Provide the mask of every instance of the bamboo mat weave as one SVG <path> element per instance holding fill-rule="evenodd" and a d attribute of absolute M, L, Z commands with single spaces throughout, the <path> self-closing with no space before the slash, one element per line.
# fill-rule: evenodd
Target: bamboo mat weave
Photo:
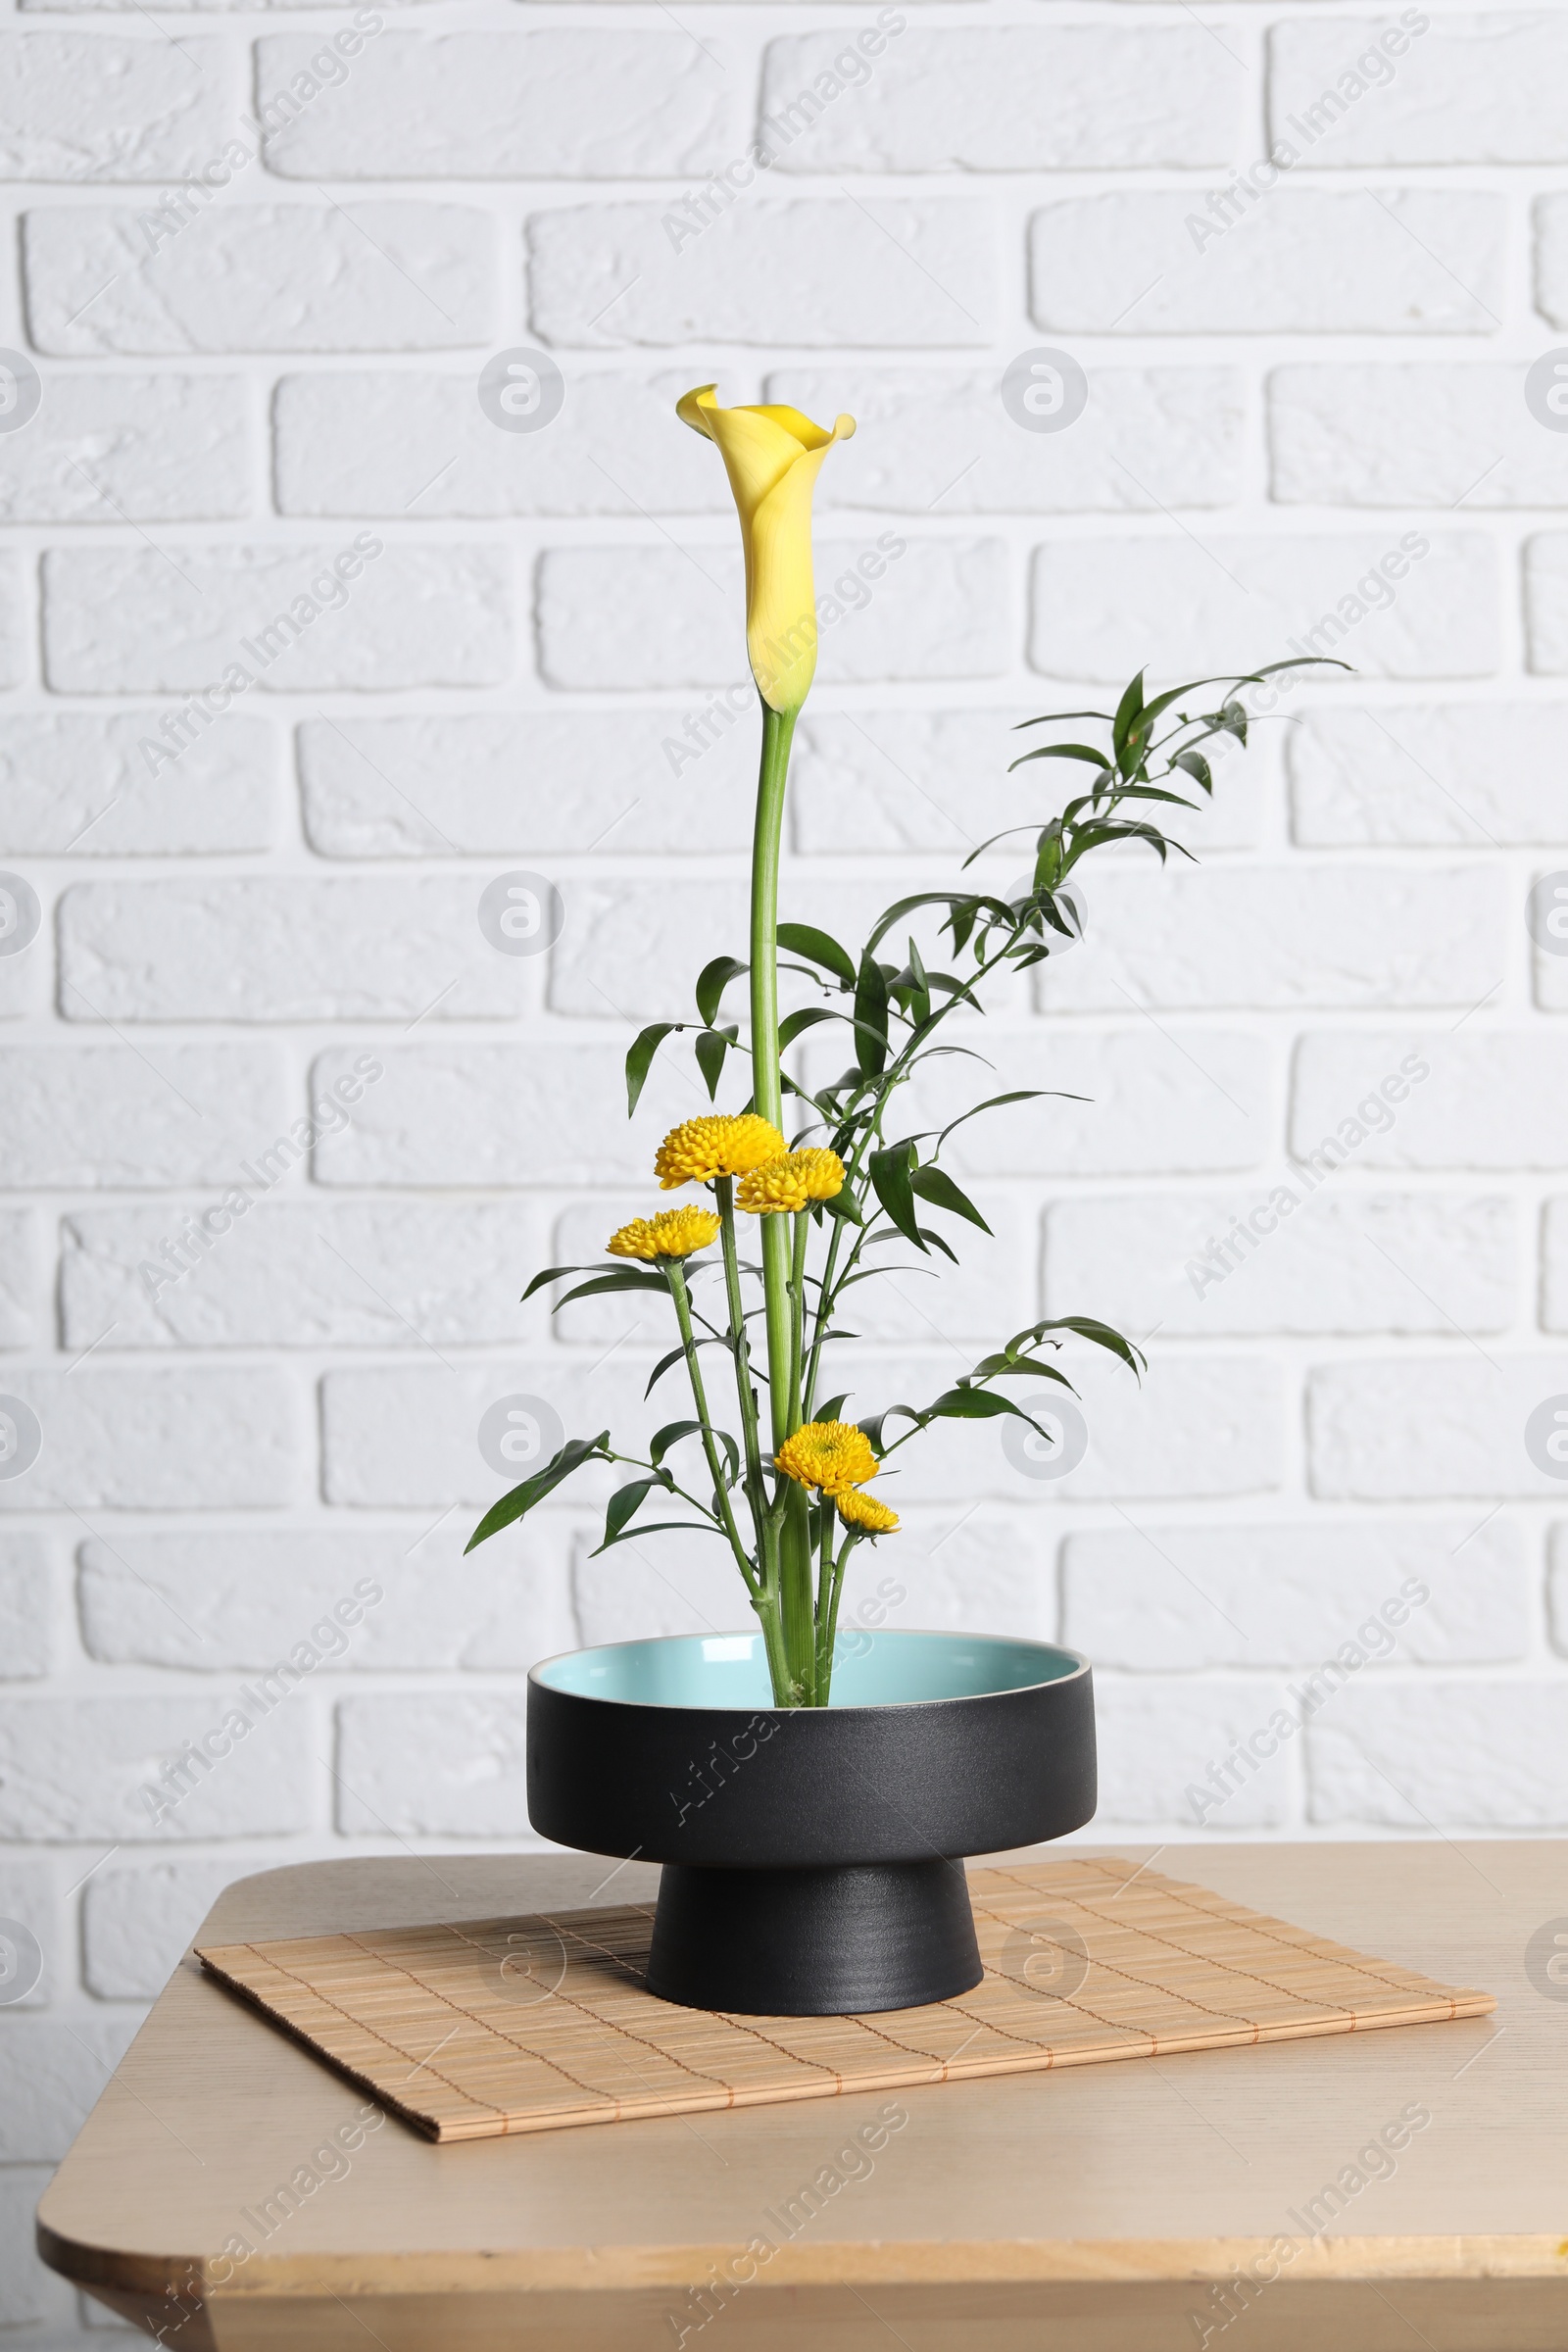
<path fill-rule="evenodd" d="M 641 1905 L 197 1948 L 208 1969 L 431 2138 L 444 2141 L 918 2085 L 961 2079 L 1486 2015 L 1494 1996 L 1449 1987 L 1246 1908 L 1214 1892 L 1113 1858 L 1086 1857 L 968 1873 L 985 1979 L 971 1992 L 933 2006 L 862 2017 L 755 2018 L 676 2008 L 643 1989 L 653 1911 Z"/>

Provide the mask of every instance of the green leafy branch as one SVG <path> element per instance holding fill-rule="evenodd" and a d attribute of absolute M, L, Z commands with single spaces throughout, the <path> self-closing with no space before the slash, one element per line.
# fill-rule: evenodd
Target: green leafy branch
<path fill-rule="evenodd" d="M 1014 1089 L 988 1097 L 942 1127 L 890 1136 L 886 1129 L 900 1090 L 931 1056 L 974 1054 L 946 1034 L 958 1008 L 983 1017 L 985 984 L 1002 969 L 1024 972 L 1081 934 L 1070 879 L 1090 852 L 1126 843 L 1192 856 L 1163 830 L 1164 808 L 1200 809 L 1214 789 L 1207 747 L 1222 739 L 1246 748 L 1250 720 L 1240 693 L 1296 661 L 1147 695 L 1141 671 L 1111 710 L 1052 712 L 1022 723 L 1028 729 L 1090 722 L 1106 730 L 1105 744 L 1052 739 L 1022 754 L 1011 769 L 1055 760 L 1093 771 L 1056 815 L 992 836 L 964 864 L 1017 833 L 1034 833 L 1034 860 L 1026 888 L 1009 898 L 984 889 L 921 892 L 899 899 L 880 916 L 858 957 L 819 926 L 781 921 L 772 936 L 823 1000 L 791 1012 L 776 1028 L 781 1052 L 825 1023 L 847 1029 L 854 1061 L 815 1093 L 772 1066 L 807 1120 L 794 1143 L 823 1142 L 845 1164 L 842 1191 L 790 1215 L 788 1345 L 774 1348 L 769 1412 L 775 1431 L 841 1415 L 844 1396 L 817 1403 L 826 1347 L 857 1336 L 839 1325 L 840 1302 L 858 1283 L 895 1270 L 879 1253 L 900 1244 L 957 1262 L 952 1241 L 929 1220 L 933 1213 L 990 1233 L 985 1217 L 941 1160 L 951 1138 L 972 1118 L 1045 1094 Z M 713 1182 L 722 1244 L 723 1318 L 715 1321 L 694 1304 L 685 1261 L 547 1268 L 525 1291 L 585 1274 L 555 1305 L 617 1292 L 667 1293 L 681 1340 L 653 1369 L 647 1393 L 676 1364 L 685 1364 L 696 1414 L 662 1428 L 644 1459 L 612 1452 L 608 1434 L 573 1440 L 485 1515 L 468 1548 L 518 1520 L 590 1460 L 621 1462 L 638 1473 L 611 1496 L 600 1549 L 668 1527 L 712 1535 L 727 1543 L 763 1628 L 775 1691 L 807 1703 L 825 1703 L 844 1568 L 864 1531 L 848 1525 L 837 1552 L 832 1499 L 808 1500 L 762 1452 L 760 1368 L 753 1363 L 743 1276 L 760 1281 L 763 1270 L 740 1261 L 732 1179 Z M 937 1421 L 1013 1417 L 1051 1435 L 999 1385 L 1020 1377 L 1073 1387 L 1049 1356 L 1069 1336 L 1110 1353 L 1138 1377 L 1146 1367 L 1142 1350 L 1106 1324 L 1082 1315 L 1040 1319 L 978 1361 L 927 1404 L 891 1404 L 857 1425 L 883 1460 Z M 697 1021 L 660 1021 L 642 1029 L 626 1055 L 628 1109 L 634 1111 L 661 1047 L 686 1033 L 711 1101 L 731 1053 L 751 1050 L 721 1013 L 725 991 L 752 967 L 725 955 L 706 963 L 695 986 Z M 804 1541 L 816 1565 L 812 1645 L 786 1653 L 780 1562 L 799 1578 Z M 910 934 L 902 963 L 877 952 L 907 917 L 938 908 L 955 968 L 932 968 Z M 729 1358 L 741 1419 L 740 1441 L 711 1416 L 700 1357 L 711 1347 Z M 675 1446 L 699 1444 L 712 1491 L 705 1500 L 677 1482 L 666 1457 Z M 696 1517 L 647 1523 L 638 1513 L 669 1494 Z M 1215 705 L 1187 710 L 1192 697 L 1214 685 L 1226 690 Z M 807 1265 L 811 1231 L 825 1241 L 817 1273 Z"/>

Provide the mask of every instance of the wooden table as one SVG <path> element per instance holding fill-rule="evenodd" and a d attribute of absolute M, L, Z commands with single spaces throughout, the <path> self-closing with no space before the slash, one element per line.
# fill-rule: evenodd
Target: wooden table
<path fill-rule="evenodd" d="M 220 2247 L 365 2103 L 360 2092 L 183 1961 L 42 2200 L 38 2237 L 47 2262 L 182 2352 L 1560 2352 L 1568 2342 L 1568 2001 L 1533 1987 L 1525 1958 L 1533 1934 L 1568 1913 L 1568 1842 L 1182 1845 L 1162 1850 L 1160 1867 L 1350 1944 L 1499 1996 L 1495 2018 L 917 2089 L 898 2098 L 906 2119 L 863 2172 L 727 2296 L 700 2291 L 887 2101 L 877 2095 L 435 2147 L 390 2117 L 236 2269 L 215 2258 Z M 359 1859 L 287 1868 L 238 1882 L 203 1928 L 208 1942 L 528 1910 L 586 1901 L 608 1866 L 589 1857 Z M 1321 2235 L 1302 2224 L 1303 2207 L 1348 2167 L 1363 2182 Z M 1398 2156 L 1357 2168 L 1356 2154 L 1409 2108 L 1430 2115 Z M 628 1864 L 597 1899 L 649 1893 L 656 1874 Z"/>

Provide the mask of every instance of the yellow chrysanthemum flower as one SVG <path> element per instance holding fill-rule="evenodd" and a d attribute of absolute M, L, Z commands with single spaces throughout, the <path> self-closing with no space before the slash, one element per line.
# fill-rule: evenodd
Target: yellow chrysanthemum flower
<path fill-rule="evenodd" d="M 738 1115 L 709 1115 L 684 1122 L 666 1135 L 656 1155 L 655 1169 L 663 1190 L 674 1189 L 691 1181 L 704 1182 L 719 1176 L 743 1176 L 766 1161 L 785 1154 L 783 1134 L 769 1121 L 752 1112 Z"/>
<path fill-rule="evenodd" d="M 883 1502 L 855 1489 L 835 1494 L 835 1502 L 841 1519 L 848 1525 L 873 1535 L 896 1532 L 900 1525 L 898 1514 Z"/>
<path fill-rule="evenodd" d="M 635 1219 L 616 1231 L 606 1245 L 609 1254 L 651 1261 L 660 1257 L 682 1258 L 710 1245 L 720 1232 L 721 1220 L 715 1212 L 692 1206 L 656 1213 L 651 1219 Z"/>
<path fill-rule="evenodd" d="M 867 1438 L 858 1426 L 840 1421 L 812 1422 L 798 1430 L 776 1448 L 775 1461 L 778 1469 L 797 1482 L 836 1496 L 877 1475 L 880 1465 Z"/>
<path fill-rule="evenodd" d="M 846 1177 L 843 1164 L 837 1153 L 825 1149 L 797 1150 L 753 1169 L 737 1187 L 736 1201 L 742 1209 L 758 1214 L 801 1210 L 809 1201 L 831 1199 L 841 1190 Z"/>

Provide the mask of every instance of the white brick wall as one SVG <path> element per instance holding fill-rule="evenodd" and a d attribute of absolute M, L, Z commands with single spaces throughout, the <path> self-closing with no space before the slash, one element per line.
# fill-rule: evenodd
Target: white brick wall
<path fill-rule="evenodd" d="M 8 444 L 6 472 L 0 482 L 0 514 L 7 522 L 111 523 L 238 517 L 248 513 L 252 439 L 244 380 L 235 375 L 116 375 L 88 372 L 60 376 L 34 424 Z"/>
<path fill-rule="evenodd" d="M 782 169 L 794 172 L 1027 172 L 1149 166 L 1221 166 L 1231 155 L 1239 94 L 1234 70 L 1198 25 L 1152 26 L 1143 31 L 1101 25 L 902 32 L 878 59 L 855 69 L 848 103 L 828 106 L 784 149 Z M 846 54 L 841 32 L 812 33 L 771 42 L 766 55 L 761 104 L 763 122 L 798 100 Z"/>
<path fill-rule="evenodd" d="M 1328 333 L 1478 335 L 1495 330 L 1507 222 L 1503 200 L 1465 186 L 1336 190 L 1280 183 L 1247 211 L 1239 198 L 1217 243 L 1195 237 L 1189 222 L 1212 223 L 1204 203 L 1207 187 L 1227 184 L 1220 174 L 1205 184 L 1164 192 L 1108 192 L 1047 202 L 1031 223 L 1031 314 L 1038 326 L 1086 335 L 1141 336 Z"/>
<path fill-rule="evenodd" d="M 182 45 L 98 34 L 39 30 L 0 37 L 0 176 L 9 181 L 166 181 L 198 172 L 223 142 L 239 107 L 241 62 L 228 44 L 201 38 Z"/>
<path fill-rule="evenodd" d="M 93 354 L 461 348 L 483 337 L 495 315 L 496 222 L 474 207 L 396 200 L 325 205 L 303 200 L 275 205 L 234 203 L 204 215 L 192 197 L 192 220 L 178 235 L 154 243 L 135 209 L 40 206 L 24 218 L 27 310 L 40 351 L 71 356 Z"/>
<path fill-rule="evenodd" d="M 441 35 L 400 30 L 380 33 L 354 64 L 337 102 L 313 108 L 267 144 L 270 169 L 302 179 L 702 178 L 722 167 L 748 134 L 743 85 L 718 47 L 690 40 L 675 31 L 457 31 Z M 287 90 L 318 49 L 318 35 L 289 33 L 259 42 L 257 95 L 262 107 Z"/>
<path fill-rule="evenodd" d="M 1568 161 L 1568 126 L 1552 96 L 1568 70 L 1568 24 L 1550 10 L 1484 15 L 1434 14 L 1425 29 L 1407 42 L 1396 60 L 1376 64 L 1377 37 L 1400 21 L 1395 17 L 1283 21 L 1271 30 L 1270 120 L 1276 136 L 1289 135 L 1290 119 L 1372 52 L 1372 105 L 1357 104 L 1332 126 L 1332 145 L 1321 157 L 1327 167 L 1547 163 Z"/>
<path fill-rule="evenodd" d="M 990 1431 L 936 1435 L 901 1478 L 895 1623 L 1006 1628 L 1085 1645 L 1100 1669 L 1103 1834 L 1352 1836 L 1563 1828 L 1568 1493 L 1525 1448 L 1526 1420 L 1568 1391 L 1568 960 L 1532 944 L 1531 886 L 1568 868 L 1568 444 L 1525 401 L 1526 370 L 1568 344 L 1568 19 L 1502 0 L 1428 9 L 1419 33 L 1358 0 L 1097 0 L 695 5 L 314 0 L 16 0 L 0 10 L 0 347 L 31 358 L 43 403 L 0 447 L 0 864 L 38 893 L 41 936 L 0 964 L 0 1391 L 38 1412 L 44 1449 L 0 1494 L 0 1906 L 45 1947 L 39 1990 L 0 2020 L 0 2320 L 22 2352 L 77 2341 L 74 2299 L 31 2263 L 27 2218 L 46 2172 L 218 1887 L 240 1873 L 331 1852 L 526 1842 L 521 1700 L 529 1662 L 585 1640 L 744 1621 L 723 1562 L 670 1548 L 591 1558 L 598 1478 L 567 1490 L 520 1537 L 463 1561 L 471 1516 L 497 1490 L 476 1424 L 504 1396 L 542 1396 L 573 1430 L 674 1416 L 641 1391 L 665 1335 L 612 1298 L 552 1320 L 523 1283 L 646 1202 L 653 1142 L 706 1100 L 672 1060 L 627 1125 L 620 1069 L 631 1019 L 683 1009 L 701 957 L 739 947 L 757 725 L 744 692 L 734 521 L 714 456 L 671 415 L 690 383 L 861 420 L 820 478 L 823 587 L 881 546 L 884 570 L 828 630 L 797 760 L 785 896 L 849 933 L 895 894 L 945 884 L 977 842 L 1057 803 L 1011 727 L 1149 665 L 1160 681 L 1318 645 L 1355 665 L 1295 686 L 1179 834 L 1203 862 L 1101 864 L 1084 947 L 987 1025 L 989 1072 L 934 1063 L 908 1123 L 941 1124 L 984 1089 L 1049 1090 L 956 1137 L 953 1158 L 993 1221 L 953 1281 L 900 1273 L 845 1360 L 865 1403 L 923 1394 L 970 1349 L 1045 1311 L 1105 1313 L 1147 1341 L 1150 1378 L 1082 1367 L 1089 1454 L 1060 1482 L 1025 1479 Z M 318 1665 L 161 1823 L 138 1790 L 316 1628 Z M 1288 1748 L 1215 1809 L 1189 1791 L 1360 1629 L 1365 1662 Z M 556 882 L 567 924 L 548 957 L 501 957 L 478 928 L 479 893 L 517 867 Z M 546 346 L 565 379 L 563 412 L 541 432 L 498 431 L 476 398 L 486 360 Z M 998 397 L 1004 366 L 1063 346 L 1090 383 L 1068 430 L 1023 432 Z M 243 1184 L 263 1195 L 172 1281 L 143 1271 Z M 1364 1630 L 1412 1582 L 1426 1591 L 1390 1644 Z M 257 682 L 218 712 L 191 700 L 247 660 Z M 329 1612 L 357 1584 L 380 1594 L 340 1643 Z M 1021 839 L 987 858 L 998 883 L 1024 867 Z M 1264 136 L 1298 151 L 1272 188 Z"/>

